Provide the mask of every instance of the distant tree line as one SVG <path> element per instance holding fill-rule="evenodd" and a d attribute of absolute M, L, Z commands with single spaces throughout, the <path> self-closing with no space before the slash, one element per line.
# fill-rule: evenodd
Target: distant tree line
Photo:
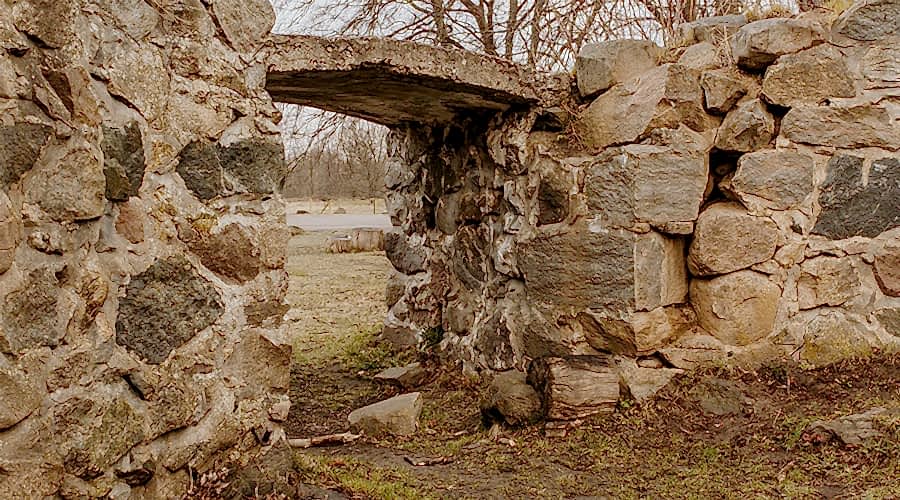
<path fill-rule="evenodd" d="M 369 199 L 383 197 L 386 156 L 385 143 L 387 128 L 359 120 L 333 116 L 330 120 L 321 118 L 315 129 L 298 122 L 310 119 L 309 114 L 295 106 L 286 109 L 282 125 L 286 142 L 286 148 L 291 170 L 285 181 L 283 195 L 289 198 L 362 198 Z"/>

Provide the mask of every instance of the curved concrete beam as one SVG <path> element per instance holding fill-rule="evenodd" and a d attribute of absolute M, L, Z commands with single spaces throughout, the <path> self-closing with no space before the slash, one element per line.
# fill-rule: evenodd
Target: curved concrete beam
<path fill-rule="evenodd" d="M 276 35 L 272 37 L 274 45 L 268 58 L 267 90 L 275 101 L 305 105 L 358 117 L 389 126 L 405 123 L 440 124 L 448 123 L 461 116 L 506 110 L 512 107 L 535 105 L 541 101 L 533 73 L 522 66 L 497 58 L 459 50 L 446 49 L 407 41 L 366 38 L 330 38 Z"/>

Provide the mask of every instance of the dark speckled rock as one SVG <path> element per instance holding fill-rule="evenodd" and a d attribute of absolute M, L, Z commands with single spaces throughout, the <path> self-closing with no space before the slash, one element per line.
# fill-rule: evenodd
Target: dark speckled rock
<path fill-rule="evenodd" d="M 101 145 L 104 156 L 104 172 L 106 179 L 106 198 L 113 201 L 127 201 L 130 196 L 136 196 L 141 185 L 146 165 L 145 160 L 142 135 L 137 122 L 131 122 L 122 128 L 103 127 L 103 140 Z"/>
<path fill-rule="evenodd" d="M 219 293 L 210 282 L 200 276 L 183 256 L 177 256 L 158 261 L 147 270 L 133 278 L 127 287 L 125 297 L 120 300 L 119 316 L 116 324 L 117 343 L 130 349 L 152 364 L 158 364 L 164 361 L 172 351 L 189 341 L 197 333 L 214 323 L 224 309 Z"/>
<path fill-rule="evenodd" d="M 251 139 L 241 141 L 225 146 L 203 141 L 195 141 L 184 148 L 180 154 L 177 172 L 185 181 L 186 186 L 202 200 L 208 200 L 218 196 L 225 196 L 242 191 L 257 194 L 267 194 L 272 193 L 279 188 L 287 172 L 287 168 L 282 145 L 265 139 Z"/>
<path fill-rule="evenodd" d="M 827 175 L 819 200 L 822 210 L 812 232 L 834 239 L 842 239 L 855 236 L 874 237 L 900 224 L 900 161 L 895 158 L 884 158 L 873 162 L 868 178 L 868 183 L 864 186 L 862 174 L 864 163 L 862 158 L 850 155 L 837 155 L 829 162 Z"/>
<path fill-rule="evenodd" d="M 9 126 L 0 126 L 0 187 L 5 187 L 10 184 L 18 181 L 22 174 L 31 169 L 38 158 L 42 148 L 51 135 L 52 128 L 46 125 L 27 123 L 19 123 Z"/>

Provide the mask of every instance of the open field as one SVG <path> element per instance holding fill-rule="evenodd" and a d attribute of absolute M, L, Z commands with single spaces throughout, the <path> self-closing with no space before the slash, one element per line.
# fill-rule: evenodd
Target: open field
<path fill-rule="evenodd" d="M 486 380 L 464 377 L 447 367 L 439 371 L 427 354 L 422 359 L 435 369 L 431 379 L 419 389 L 426 400 L 419 433 L 412 438 L 366 439 L 341 447 L 286 451 L 288 459 L 280 479 L 258 482 L 244 495 L 273 498 L 859 498 L 887 499 L 900 497 L 900 355 L 882 356 L 809 372 L 787 367 L 774 367 L 754 372 L 716 370 L 682 376 L 645 405 L 623 403 L 613 414 L 595 418 L 563 438 L 549 438 L 537 427 L 522 429 L 485 429 L 477 405 Z M 293 407 L 286 428 L 290 437 L 306 437 L 348 430 L 346 415 L 354 409 L 396 394 L 396 389 L 377 385 L 371 378 L 379 369 L 416 358 L 415 352 L 396 353 L 373 342 L 384 309 L 382 296 L 389 265 L 382 253 L 332 255 L 324 252 L 325 233 L 309 233 L 293 238 L 288 267 L 293 284 L 288 297 L 294 307 L 288 317 L 294 330 L 296 353 L 291 392 Z M 818 442 L 804 432 L 810 422 L 862 412 L 877 406 L 889 410 L 874 421 L 882 436 L 860 447 L 848 448 L 834 442 Z M 712 376 L 737 389 L 740 403 L 738 411 L 722 416 L 704 413 L 695 389 Z M 443 457 L 443 465 L 415 466 L 408 463 Z"/>
<path fill-rule="evenodd" d="M 286 200 L 287 214 L 296 214 L 302 210 L 310 214 L 333 214 L 337 211 L 343 210 L 347 214 L 355 214 L 359 215 L 368 214 L 381 214 L 386 213 L 385 202 L 383 198 L 379 198 L 370 200 L 362 199 L 335 199 L 331 200 L 311 199 L 294 199 Z"/>

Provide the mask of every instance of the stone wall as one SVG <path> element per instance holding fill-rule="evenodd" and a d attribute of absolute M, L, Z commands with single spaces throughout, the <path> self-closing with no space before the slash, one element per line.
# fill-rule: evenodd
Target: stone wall
<path fill-rule="evenodd" d="M 396 130 L 387 182 L 390 214 L 397 229 L 385 241 L 395 271 L 389 284 L 385 337 L 398 342 L 433 342 L 472 369 L 524 369 L 533 358 L 616 354 L 625 379 L 646 368 L 662 375 L 704 364 L 756 364 L 789 359 L 813 366 L 900 347 L 900 60 L 899 3 L 889 0 L 870 0 L 858 3 L 840 17 L 819 13 L 749 22 L 741 16 L 707 19 L 682 27 L 682 46 L 663 49 L 648 42 L 618 41 L 587 47 L 578 59 L 570 92 L 533 109 L 510 110 L 498 116 L 474 116 L 451 125 Z"/>
<path fill-rule="evenodd" d="M 276 126 L 279 116 L 264 88 L 266 68 L 260 49 L 275 18 L 266 0 L 0 0 L 0 333 L 0 498 L 64 497 L 177 498 L 189 484 L 188 469 L 203 471 L 225 452 L 250 450 L 275 438 L 290 406 L 287 396 L 291 350 L 280 325 L 287 279 L 283 268 L 286 240 L 281 200 L 274 193 L 284 174 L 283 150 Z"/>

